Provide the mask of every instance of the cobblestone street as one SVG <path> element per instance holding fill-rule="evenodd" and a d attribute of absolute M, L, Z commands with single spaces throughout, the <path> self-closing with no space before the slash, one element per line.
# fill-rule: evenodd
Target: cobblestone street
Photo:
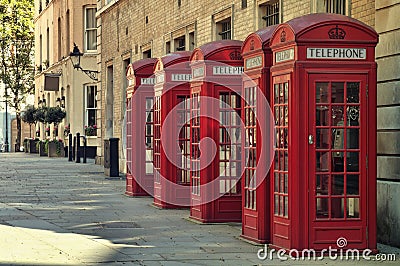
<path fill-rule="evenodd" d="M 190 215 L 188 210 L 162 210 L 152 207 L 152 198 L 131 198 L 124 196 L 125 182 L 123 178 L 107 179 L 103 172 L 103 167 L 90 162 L 85 164 L 68 163 L 66 158 L 40 158 L 36 155 L 17 153 L 0 153 L 0 238 L 0 265 L 180 265 L 335 265 L 340 262 L 327 258 L 321 261 L 290 261 L 282 262 L 274 256 L 273 260 L 258 260 L 257 251 L 264 246 L 251 245 L 239 239 L 241 228 L 240 224 L 202 225 L 191 222 L 186 218 Z M 380 250 L 397 254 L 397 261 L 381 262 L 380 265 L 399 265 L 399 250 L 380 245 Z M 377 261 L 367 261 L 362 259 L 358 261 L 340 261 L 341 265 L 376 265 Z"/>

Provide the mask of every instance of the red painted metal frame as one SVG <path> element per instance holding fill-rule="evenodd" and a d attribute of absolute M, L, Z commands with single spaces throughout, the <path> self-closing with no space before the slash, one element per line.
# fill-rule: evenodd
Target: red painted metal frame
<path fill-rule="evenodd" d="M 190 75 L 189 59 L 191 52 L 184 52 L 172 53 L 159 58 L 155 66 L 154 71 L 156 83 L 154 86 L 155 94 L 155 100 L 154 147 L 154 164 L 155 168 L 154 179 L 154 205 L 161 208 L 188 208 L 190 203 L 189 181 L 187 184 L 179 184 L 178 176 L 181 169 L 168 159 L 168 155 L 174 158 L 178 158 L 178 152 L 174 148 L 178 141 L 179 132 L 177 132 L 177 119 L 173 119 L 172 124 L 163 124 L 168 115 L 172 112 L 177 116 L 176 110 L 173 110 L 178 103 L 179 97 L 190 98 L 190 85 L 189 80 L 174 81 L 171 76 L 177 74 Z M 166 154 L 166 149 L 176 152 L 173 154 Z M 161 138 L 161 142 L 157 141 Z"/>
<path fill-rule="evenodd" d="M 272 52 L 269 46 L 270 39 L 277 25 L 275 25 L 260 30 L 249 35 L 244 42 L 242 48 L 242 52 L 245 68 L 243 80 L 242 97 L 246 97 L 246 90 L 256 86 L 256 105 L 253 107 L 257 118 L 255 127 L 257 143 L 254 148 L 256 153 L 256 167 L 249 161 L 245 163 L 245 172 L 242 178 L 242 200 L 243 204 L 242 227 L 242 237 L 258 243 L 270 243 L 270 221 L 271 217 L 270 198 L 271 193 L 270 182 L 269 165 L 265 162 L 269 161 L 271 143 L 268 142 L 268 134 L 271 128 L 268 128 L 265 110 L 271 106 L 264 106 L 270 102 L 270 68 L 272 64 Z M 254 168 L 258 169 L 255 173 L 252 185 L 247 184 L 248 173 L 253 173 Z M 241 154 L 245 154 L 245 149 L 252 149 L 244 146 Z M 264 96 L 267 102 L 260 100 Z M 243 103 L 243 108 L 246 108 L 247 104 Z M 244 120 L 245 125 L 247 124 L 245 115 Z M 249 100 L 245 99 L 246 103 Z"/>
<path fill-rule="evenodd" d="M 153 174 L 146 173 L 146 165 L 145 161 L 146 156 L 145 139 L 146 103 L 146 98 L 154 98 L 154 84 L 148 81 L 153 80 L 153 70 L 157 59 L 152 58 L 137 61 L 129 65 L 127 72 L 127 78 L 129 82 L 127 90 L 127 132 L 127 166 L 126 189 L 125 194 L 129 196 L 147 196 L 153 194 Z M 146 80 L 145 84 L 141 83 Z"/>
<path fill-rule="evenodd" d="M 294 19 L 277 27 L 271 39 L 271 47 L 274 57 L 274 65 L 271 69 L 271 88 L 280 83 L 288 82 L 289 97 L 288 106 L 288 162 L 288 212 L 287 217 L 273 214 L 277 211 L 272 198 L 271 205 L 273 211 L 271 229 L 273 246 L 288 249 L 303 249 L 310 248 L 321 250 L 330 246 L 337 248 L 336 239 L 344 236 L 347 240 L 347 245 L 343 249 L 367 249 L 376 250 L 376 80 L 375 46 L 378 40 L 378 35 L 372 28 L 354 19 L 345 16 L 333 14 L 313 14 Z M 347 215 L 340 219 L 318 219 L 314 217 L 316 205 L 316 188 L 311 186 L 316 182 L 315 143 L 309 144 L 309 135 L 313 135 L 316 127 L 314 114 L 309 111 L 315 109 L 314 84 L 321 81 L 335 82 L 339 81 L 346 82 L 360 82 L 360 134 L 359 143 L 361 155 L 359 159 L 360 168 L 360 219 L 346 219 Z M 309 48 L 366 48 L 366 58 L 345 60 L 341 59 L 313 59 L 307 58 L 307 50 Z M 293 49 L 293 53 L 280 62 L 276 62 L 277 55 L 288 54 L 289 49 Z M 271 188 L 276 185 L 273 177 Z M 275 96 L 272 88 L 271 99 Z M 275 100 L 270 104 L 274 106 Z"/>
<path fill-rule="evenodd" d="M 210 98 L 219 99 L 222 94 L 235 94 L 228 97 L 236 97 L 240 104 L 240 97 L 235 95 L 240 95 L 241 85 L 241 74 L 243 65 L 243 61 L 239 51 L 243 42 L 231 40 L 224 40 L 209 43 L 195 49 L 191 57 L 191 63 L 193 79 L 191 83 L 191 99 L 194 100 L 194 95 L 198 95 L 200 100 L 199 103 L 200 125 L 193 124 L 193 112 L 197 111 L 192 108 L 191 131 L 191 184 L 192 188 L 191 195 L 191 208 L 190 217 L 197 220 L 205 223 L 212 222 L 241 222 L 241 196 L 239 178 L 236 178 L 234 182 L 228 176 L 226 182 L 220 172 L 220 148 L 223 143 L 220 143 L 220 130 L 225 131 L 221 128 L 219 119 L 213 119 L 210 117 L 219 118 L 219 114 L 222 110 L 219 104 L 210 105 L 211 104 L 206 98 Z M 201 159 L 197 158 L 193 153 L 197 144 L 203 138 L 210 138 L 216 145 L 216 156 L 212 149 L 205 147 L 201 148 Z M 213 67 L 240 67 L 240 73 L 233 75 L 213 75 Z M 225 182 L 235 189 L 221 195 L 221 186 Z M 199 176 L 195 175 L 193 166 L 196 162 L 203 168 L 199 172 Z M 193 144 L 193 131 L 199 128 L 198 138 Z M 234 162 L 232 160 L 231 164 L 241 165 L 241 157 Z M 230 137 L 228 145 L 237 147 Z M 208 165 L 206 162 L 207 158 L 214 158 Z M 214 186 L 207 186 L 205 185 L 213 181 Z M 234 170 L 241 171 L 241 167 Z M 232 126 L 230 123 L 225 126 Z"/>

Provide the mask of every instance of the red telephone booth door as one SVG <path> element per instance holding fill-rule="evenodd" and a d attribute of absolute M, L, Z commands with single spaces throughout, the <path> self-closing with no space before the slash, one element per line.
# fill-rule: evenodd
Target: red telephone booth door
<path fill-rule="evenodd" d="M 309 134 L 308 138 L 309 148 L 309 184 L 311 189 L 309 195 L 309 217 L 310 221 L 309 244 L 310 248 L 319 249 L 326 248 L 328 243 L 334 248 L 357 248 L 361 249 L 367 247 L 367 209 L 366 202 L 367 186 L 366 163 L 362 158 L 366 158 L 367 138 L 365 129 L 367 125 L 366 117 L 367 113 L 366 90 L 367 75 L 345 74 L 341 75 L 336 74 L 310 74 L 309 79 Z"/>

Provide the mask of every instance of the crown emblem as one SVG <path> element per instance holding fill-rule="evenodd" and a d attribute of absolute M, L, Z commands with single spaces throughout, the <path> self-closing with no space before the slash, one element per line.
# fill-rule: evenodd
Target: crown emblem
<path fill-rule="evenodd" d="M 283 29 L 280 36 L 280 42 L 286 42 L 286 33 L 284 29 Z"/>
<path fill-rule="evenodd" d="M 242 60 L 242 57 L 239 51 L 237 50 L 234 51 L 229 54 L 231 55 L 229 55 L 231 60 Z"/>
<path fill-rule="evenodd" d="M 328 35 L 330 39 L 344 39 L 346 35 L 346 33 L 343 29 L 338 27 L 338 25 L 336 25 L 336 27 L 331 29 L 328 31 Z"/>
<path fill-rule="evenodd" d="M 254 40 L 253 38 L 250 42 L 250 50 L 254 50 Z"/>

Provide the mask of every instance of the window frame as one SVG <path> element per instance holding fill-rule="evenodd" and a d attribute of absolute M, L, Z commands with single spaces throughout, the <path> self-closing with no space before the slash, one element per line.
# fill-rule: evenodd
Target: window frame
<path fill-rule="evenodd" d="M 93 84 L 87 84 L 83 87 L 85 87 L 85 100 L 84 104 L 85 114 L 85 119 L 84 124 L 87 126 L 89 126 L 97 125 L 96 120 L 97 122 L 97 102 L 96 98 L 97 94 L 97 85 Z M 88 107 L 88 89 L 90 88 L 93 87 L 94 89 L 93 106 L 95 107 Z M 94 124 L 92 125 L 89 122 L 89 110 L 94 110 L 95 117 L 94 118 Z"/>
<path fill-rule="evenodd" d="M 93 9 L 96 11 L 97 11 L 97 8 L 94 6 L 85 6 L 84 11 L 84 19 L 83 23 L 84 31 L 84 51 L 87 52 L 96 52 L 97 50 L 97 24 L 96 17 L 93 18 L 95 18 L 95 23 L 94 28 L 89 28 L 87 27 L 88 17 L 88 10 Z M 95 45 L 95 49 L 89 49 L 88 44 L 88 33 L 92 31 L 96 32 L 95 33 L 96 38 L 95 39 L 96 43 Z M 96 12 L 94 12 L 94 16 L 95 16 Z"/>

